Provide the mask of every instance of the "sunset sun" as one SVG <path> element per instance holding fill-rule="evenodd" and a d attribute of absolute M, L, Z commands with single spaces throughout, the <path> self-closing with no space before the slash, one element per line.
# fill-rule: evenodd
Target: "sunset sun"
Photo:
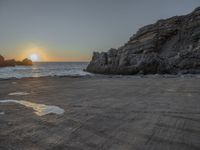
<path fill-rule="evenodd" d="M 33 62 L 40 60 L 39 59 L 37 54 L 31 54 L 29 57 Z"/>

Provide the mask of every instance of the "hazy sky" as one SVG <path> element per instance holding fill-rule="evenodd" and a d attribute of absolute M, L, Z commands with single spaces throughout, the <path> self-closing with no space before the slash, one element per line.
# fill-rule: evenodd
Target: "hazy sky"
<path fill-rule="evenodd" d="M 28 57 L 31 53 L 35 53 L 40 56 L 40 60 L 63 61 L 85 61 L 89 60 L 92 54 L 92 51 L 105 51 L 112 47 L 117 48 L 127 41 L 131 35 L 137 31 L 142 26 L 153 23 L 159 19 L 167 18 L 176 15 L 180 15 L 187 14 L 200 5 L 200 0 L 0 0 L 0 54 L 1 54 L 8 58 L 13 58 L 22 59 L 22 57 Z"/>

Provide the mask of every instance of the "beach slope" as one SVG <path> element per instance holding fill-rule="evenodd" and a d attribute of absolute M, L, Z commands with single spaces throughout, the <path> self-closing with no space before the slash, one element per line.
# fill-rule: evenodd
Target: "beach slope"
<path fill-rule="evenodd" d="M 50 114 L 39 116 L 32 109 L 16 103 L 0 103 L 0 149 L 5 150 L 9 149 L 22 150 L 32 149 L 36 150 L 59 150 L 63 149 L 74 150 L 145 150 L 167 150 L 171 149 L 182 150 L 195 150 L 200 149 L 200 78 L 192 77 L 181 78 L 179 77 L 168 78 L 150 77 L 141 78 L 137 77 L 84 77 L 80 78 L 58 77 L 35 78 L 4 80 L 0 81 L 0 100 L 5 100 L 7 99 L 28 101 L 33 103 L 58 106 L 65 111 L 63 114 Z M 15 95 L 10 93 L 23 92 L 29 94 Z"/>

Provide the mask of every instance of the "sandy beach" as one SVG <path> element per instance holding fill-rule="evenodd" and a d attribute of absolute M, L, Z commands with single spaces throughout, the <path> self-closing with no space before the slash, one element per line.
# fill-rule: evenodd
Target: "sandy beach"
<path fill-rule="evenodd" d="M 52 105 L 62 108 L 65 112 L 62 114 L 50 114 L 39 116 L 32 109 L 16 103 L 0 103 L 0 150 L 59 150 L 63 149 L 68 150 L 159 150 L 196 150 L 200 149 L 200 78 L 192 77 L 187 77 L 183 78 L 179 77 L 167 78 L 149 77 L 145 78 L 133 77 L 112 77 L 103 76 L 99 77 L 78 77 L 80 78 L 60 77 L 26 78 L 22 79 L 0 80 L 0 100 L 12 99 L 13 100 L 22 100 L 39 104 Z M 21 95 L 9 94 L 16 92 L 26 93 Z"/>

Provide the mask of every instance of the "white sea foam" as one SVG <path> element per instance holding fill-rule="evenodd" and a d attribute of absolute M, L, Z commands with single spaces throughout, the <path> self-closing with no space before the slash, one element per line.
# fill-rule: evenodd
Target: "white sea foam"
<path fill-rule="evenodd" d="M 30 93 L 24 92 L 15 92 L 7 94 L 10 96 L 15 96 L 13 95 L 19 96 L 24 95 L 28 95 Z"/>
<path fill-rule="evenodd" d="M 21 100 L 15 100 L 9 99 L 7 100 L 0 100 L 0 103 L 15 103 L 20 104 L 27 107 L 31 108 L 35 111 L 34 113 L 39 116 L 47 115 L 48 114 L 52 114 L 50 113 L 60 115 L 64 113 L 64 109 L 60 108 L 61 107 L 51 105 L 39 104 L 27 101 Z"/>

